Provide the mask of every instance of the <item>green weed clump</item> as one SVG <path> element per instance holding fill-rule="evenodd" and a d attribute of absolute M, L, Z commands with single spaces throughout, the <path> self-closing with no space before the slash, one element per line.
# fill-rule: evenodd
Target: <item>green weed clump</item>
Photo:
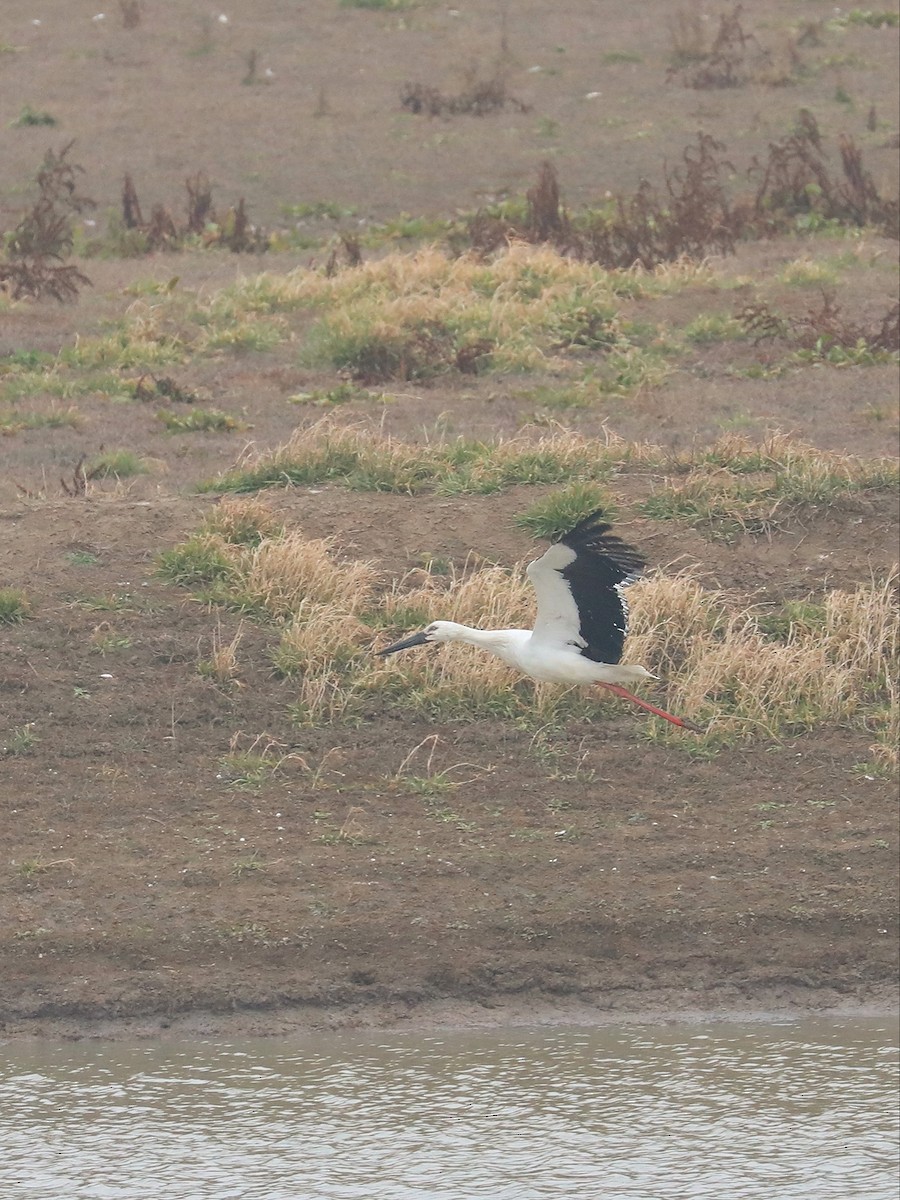
<path fill-rule="evenodd" d="M 162 577 L 182 586 L 200 589 L 216 583 L 232 581 L 237 578 L 237 566 L 233 549 L 225 539 L 216 533 L 201 531 L 180 545 L 161 554 L 158 561 L 158 571 Z"/>
<path fill-rule="evenodd" d="M 125 478 L 147 473 L 148 469 L 147 463 L 137 454 L 128 450 L 112 450 L 103 452 L 93 457 L 83 468 L 88 479 Z"/>
<path fill-rule="evenodd" d="M 39 126 L 56 126 L 59 122 L 52 114 L 45 110 L 36 109 L 26 103 L 22 108 L 17 118 L 12 123 L 13 128 L 19 128 Z"/>
<path fill-rule="evenodd" d="M 181 414 L 171 410 L 160 410 L 156 415 L 169 433 L 203 432 L 232 432 L 246 427 L 239 419 L 215 409 L 193 408 Z"/>
<path fill-rule="evenodd" d="M 71 406 L 64 408 L 51 408 L 44 412 L 29 411 L 25 412 L 11 406 L 5 409 L 0 409 L 0 435 L 11 436 L 23 431 L 44 428 L 77 427 L 83 418 L 77 408 Z"/>
<path fill-rule="evenodd" d="M 616 512 L 616 505 L 608 491 L 598 485 L 590 483 L 575 483 L 561 489 L 532 505 L 516 519 L 516 524 L 535 537 L 553 541 L 571 529 L 581 520 L 593 512 L 602 511 L 605 518 L 612 520 Z"/>

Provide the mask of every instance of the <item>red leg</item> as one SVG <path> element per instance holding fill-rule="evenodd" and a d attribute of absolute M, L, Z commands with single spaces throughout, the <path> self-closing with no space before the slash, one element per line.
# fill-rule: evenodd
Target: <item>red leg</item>
<path fill-rule="evenodd" d="M 696 733 L 703 733 L 702 729 L 688 720 L 673 715 L 632 694 L 620 685 L 609 683 L 600 683 L 597 685 L 606 688 L 615 694 L 634 703 L 648 711 L 666 720 L 675 725 Z"/>

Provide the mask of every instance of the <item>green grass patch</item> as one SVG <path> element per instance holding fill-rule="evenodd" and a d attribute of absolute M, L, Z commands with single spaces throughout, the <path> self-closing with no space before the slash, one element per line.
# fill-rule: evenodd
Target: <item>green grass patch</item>
<path fill-rule="evenodd" d="M 283 204 L 280 211 L 287 217 L 299 220 L 320 219 L 339 220 L 356 216 L 355 208 L 343 206 L 333 201 L 318 201 L 309 203 Z"/>
<path fill-rule="evenodd" d="M 554 540 L 570 530 L 581 520 L 595 511 L 602 510 L 604 517 L 612 520 L 616 512 L 616 506 L 607 490 L 593 483 L 574 483 L 535 503 L 516 518 L 516 524 L 537 538 Z"/>
<path fill-rule="evenodd" d="M 194 535 L 181 545 L 161 554 L 158 559 L 157 570 L 161 577 L 184 587 L 199 587 L 236 579 L 236 565 L 234 555 L 229 553 L 227 544 L 222 537 L 212 533 L 201 532 Z"/>
<path fill-rule="evenodd" d="M 630 64 L 641 64 L 644 60 L 642 55 L 638 53 L 629 51 L 610 51 L 603 53 L 600 57 L 601 63 L 605 65 Z"/>
<path fill-rule="evenodd" d="M 560 484 L 578 480 L 608 479 L 616 459 L 615 452 L 590 439 L 568 434 L 534 440 L 522 438 L 494 444 L 466 439 L 420 447 L 358 430 L 326 428 L 299 430 L 286 445 L 239 470 L 231 471 L 203 485 L 203 490 L 246 492 L 277 486 L 337 483 L 357 491 L 375 491 L 411 494 L 434 491 L 444 495 L 491 494 L 517 484 Z"/>
<path fill-rule="evenodd" d="M 113 368 L 118 370 L 133 369 L 151 370 L 157 367 L 175 364 L 184 361 L 187 348 L 179 337 L 139 326 L 136 322 L 129 322 L 124 328 L 102 336 L 79 338 L 75 345 L 63 349 L 59 357 L 60 363 L 79 369 Z"/>
<path fill-rule="evenodd" d="M 713 344 L 728 341 L 746 339 L 748 335 L 740 323 L 732 315 L 718 314 L 701 314 L 686 325 L 682 331 L 687 341 L 699 345 Z"/>
<path fill-rule="evenodd" d="M 392 12 L 406 11 L 418 7 L 422 0 L 339 0 L 340 7 Z"/>
<path fill-rule="evenodd" d="M 844 28 L 849 25 L 862 26 L 878 29 L 885 28 L 897 28 L 900 23 L 900 14 L 893 10 L 853 9 L 829 19 L 827 23 L 830 28 Z"/>
<path fill-rule="evenodd" d="M 695 526 L 705 526 L 713 535 L 729 538 L 740 532 L 765 535 L 780 527 L 803 508 L 832 506 L 857 493 L 898 489 L 897 466 L 890 460 L 863 461 L 800 447 L 786 439 L 774 439 L 765 450 L 747 446 L 743 453 L 709 452 L 680 479 L 671 479 L 637 507 L 647 516 L 659 520 L 678 519 Z"/>
<path fill-rule="evenodd" d="M 15 128 L 36 127 L 52 127 L 58 124 L 58 119 L 46 110 L 36 109 L 26 103 L 22 108 L 17 118 L 11 122 L 11 127 Z"/>
<path fill-rule="evenodd" d="M 106 451 L 91 458 L 84 468 L 88 479 L 103 479 L 111 477 L 120 478 L 125 478 L 147 473 L 149 469 L 147 463 L 137 454 L 130 450 L 118 450 Z"/>
<path fill-rule="evenodd" d="M 23 431 L 44 428 L 76 427 L 81 423 L 82 417 L 77 408 L 70 407 L 62 409 L 51 409 L 45 412 L 23 412 L 14 408 L 0 409 L 0 435 L 13 435 Z"/>
<path fill-rule="evenodd" d="M 4 374 L 0 371 L 0 393 L 6 402 L 15 402 L 25 399 L 48 396 L 63 400 L 69 400 L 88 395 L 100 395 L 112 399 L 130 400 L 134 398 L 133 385 L 116 371 L 95 371 L 67 367 L 55 359 L 43 370 L 26 370 Z"/>
<path fill-rule="evenodd" d="M 245 428 L 245 424 L 237 418 L 215 409 L 191 408 L 186 412 L 180 413 L 169 410 L 160 410 L 156 416 L 163 424 L 166 430 L 171 433 L 210 432 L 231 432 Z"/>
<path fill-rule="evenodd" d="M 812 634 L 826 629 L 827 621 L 827 613 L 823 604 L 809 600 L 785 602 L 778 610 L 759 615 L 757 619 L 758 628 L 767 637 L 780 642 L 787 643 L 800 632 Z"/>

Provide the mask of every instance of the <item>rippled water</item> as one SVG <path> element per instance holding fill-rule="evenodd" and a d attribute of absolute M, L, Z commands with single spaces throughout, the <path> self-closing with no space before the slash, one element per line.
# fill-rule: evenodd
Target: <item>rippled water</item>
<path fill-rule="evenodd" d="M 683 1200 L 897 1200 L 897 1026 L 889 1021 L 820 1022 L 419 1034 L 350 1034 L 246 1042 L 21 1044 L 5 1045 L 0 1083 L 0 1196 L 26 1200 L 89 1197 L 93 1200 L 475 1200 Z"/>

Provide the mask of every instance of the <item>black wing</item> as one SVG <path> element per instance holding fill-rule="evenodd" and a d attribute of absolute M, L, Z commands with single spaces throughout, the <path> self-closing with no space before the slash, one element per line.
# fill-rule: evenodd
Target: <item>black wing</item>
<path fill-rule="evenodd" d="M 590 660 L 613 665 L 621 660 L 627 631 L 628 607 L 622 589 L 640 575 L 646 565 L 644 560 L 635 549 L 610 533 L 611 526 L 602 520 L 602 513 L 598 511 L 587 516 L 558 540 L 576 553 L 576 558 L 560 571 L 569 585 L 580 616 L 580 636 L 587 645 L 580 652 Z"/>

